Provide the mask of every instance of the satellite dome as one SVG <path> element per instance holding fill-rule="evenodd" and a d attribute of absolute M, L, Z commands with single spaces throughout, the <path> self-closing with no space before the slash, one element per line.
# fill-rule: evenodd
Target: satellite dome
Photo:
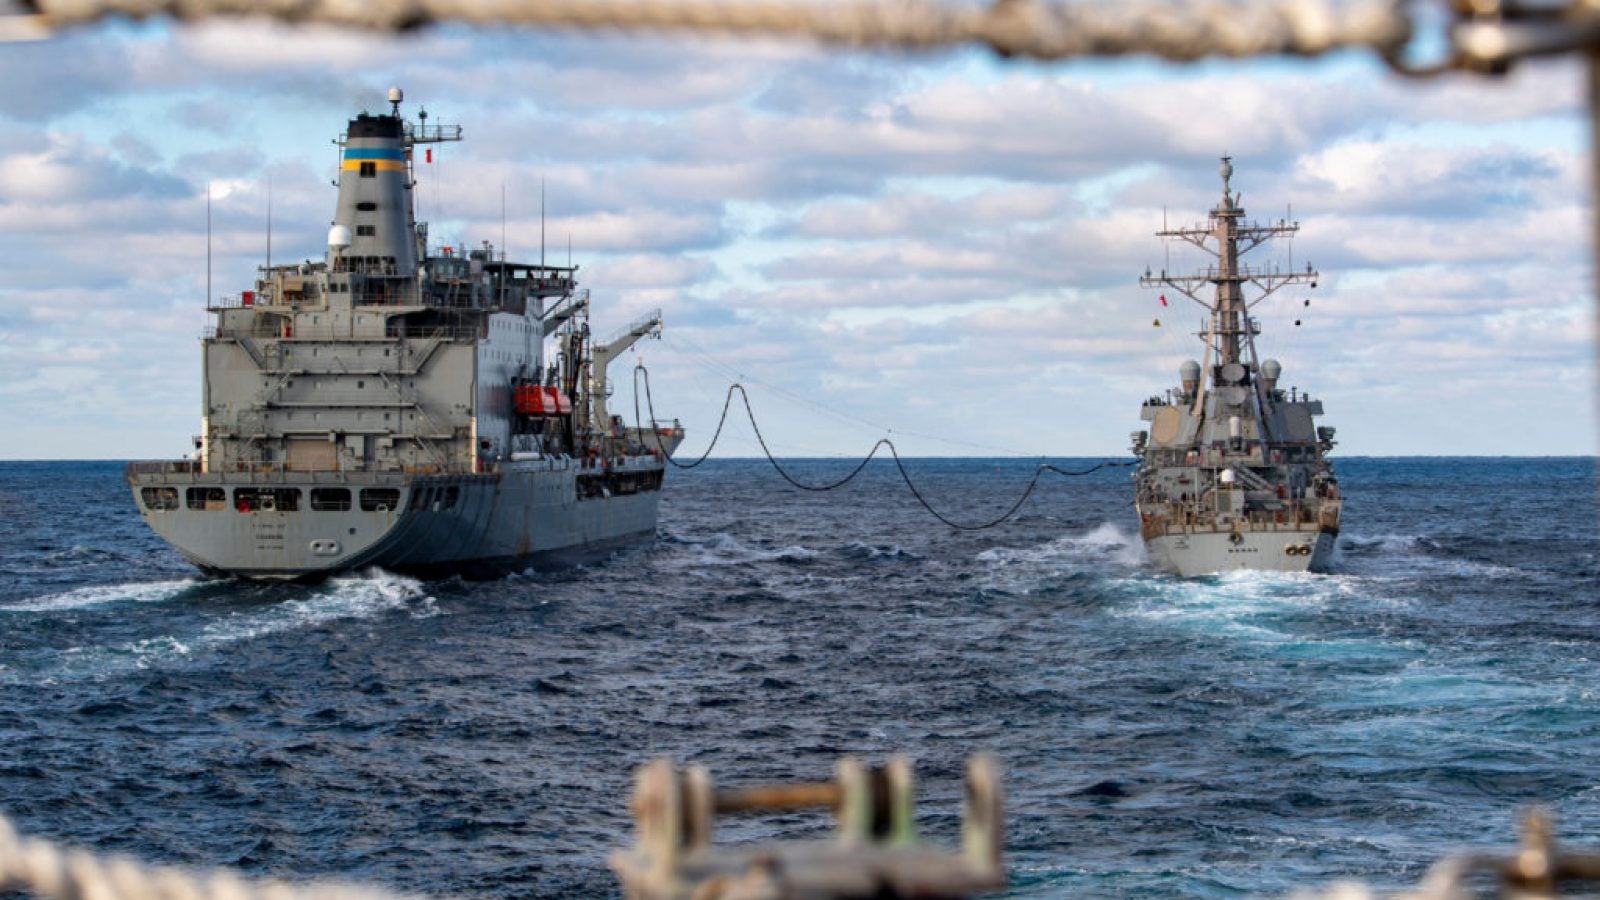
<path fill-rule="evenodd" d="M 388 103 L 397 104 L 403 101 L 403 92 L 400 87 L 396 86 L 388 89 Z"/>
<path fill-rule="evenodd" d="M 352 240 L 351 230 L 347 226 L 335 225 L 330 228 L 328 235 L 328 247 L 335 253 L 339 253 L 348 248 Z"/>
<path fill-rule="evenodd" d="M 1281 376 L 1281 365 L 1277 360 L 1268 358 L 1261 363 L 1260 371 L 1263 378 L 1270 381 L 1275 381 Z"/>
<path fill-rule="evenodd" d="M 1200 365 L 1197 361 L 1191 360 L 1186 360 L 1180 366 L 1179 372 L 1181 380 L 1186 382 L 1191 381 L 1197 381 L 1200 374 Z"/>

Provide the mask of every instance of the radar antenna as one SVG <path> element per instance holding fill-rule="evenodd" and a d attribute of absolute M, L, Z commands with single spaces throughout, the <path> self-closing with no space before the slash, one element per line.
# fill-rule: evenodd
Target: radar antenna
<path fill-rule="evenodd" d="M 1308 263 L 1303 271 L 1281 270 L 1276 267 L 1253 267 L 1240 264 L 1240 257 L 1275 237 L 1293 236 L 1299 229 L 1298 223 L 1286 221 L 1265 225 L 1244 221 L 1245 210 L 1237 204 L 1229 182 L 1234 171 L 1230 156 L 1222 156 L 1219 171 L 1224 186 L 1221 200 L 1210 212 L 1207 225 L 1173 229 L 1163 228 L 1157 235 L 1184 241 L 1216 257 L 1217 263 L 1191 275 L 1173 275 L 1165 269 L 1154 275 L 1147 269 L 1139 284 L 1144 287 L 1169 287 L 1208 309 L 1211 315 L 1207 333 L 1208 353 L 1215 352 L 1217 366 L 1240 362 L 1242 343 L 1253 347 L 1254 326 L 1246 315 L 1251 308 L 1287 284 L 1309 283 L 1315 289 L 1319 275 Z M 1258 293 L 1246 300 L 1244 288 L 1249 283 Z M 1215 286 L 1211 298 L 1201 295 L 1206 285 Z"/>

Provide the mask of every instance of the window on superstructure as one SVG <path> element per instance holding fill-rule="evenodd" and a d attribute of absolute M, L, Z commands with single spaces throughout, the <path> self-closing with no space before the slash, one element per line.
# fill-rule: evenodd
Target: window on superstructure
<path fill-rule="evenodd" d="M 192 487 L 187 489 L 186 494 L 187 505 L 190 510 L 210 510 L 214 511 L 227 509 L 227 501 L 225 489 L 218 487 Z"/>
<path fill-rule="evenodd" d="M 375 226 L 367 225 L 357 225 L 357 236 L 375 236 Z"/>
<path fill-rule="evenodd" d="M 359 173 L 361 177 L 375 177 L 376 171 L 376 166 L 375 162 L 369 161 L 365 161 L 360 163 Z"/>
<path fill-rule="evenodd" d="M 352 503 L 350 490 L 345 488 L 313 488 L 311 492 L 311 510 L 316 511 L 348 511 L 351 507 Z"/>
<path fill-rule="evenodd" d="M 398 489 L 388 488 L 370 488 L 360 490 L 360 506 L 363 511 L 390 511 L 398 508 L 400 493 Z"/>
<path fill-rule="evenodd" d="M 291 512 L 298 511 L 301 490 L 297 488 L 237 488 L 234 492 L 234 505 L 239 512 Z"/>
<path fill-rule="evenodd" d="M 177 489 L 172 487 L 146 487 L 141 489 L 141 496 L 146 507 L 152 510 L 175 510 L 179 508 Z"/>

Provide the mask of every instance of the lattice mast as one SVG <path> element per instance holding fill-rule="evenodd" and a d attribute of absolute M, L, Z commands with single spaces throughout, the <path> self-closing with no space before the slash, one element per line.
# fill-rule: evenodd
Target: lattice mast
<path fill-rule="evenodd" d="M 1258 332 L 1247 311 L 1285 285 L 1307 283 L 1315 287 L 1319 274 L 1308 264 L 1302 272 L 1242 266 L 1239 258 L 1273 238 L 1295 234 L 1299 229 L 1298 223 L 1281 219 L 1276 223 L 1264 225 L 1244 222 L 1245 210 L 1239 204 L 1239 195 L 1230 189 L 1231 157 L 1223 156 L 1219 168 L 1224 190 L 1219 204 L 1210 211 L 1208 226 L 1158 231 L 1158 236 L 1183 240 L 1214 256 L 1218 263 L 1190 276 L 1173 275 L 1162 269 L 1158 275 L 1147 269 L 1139 284 L 1145 287 L 1169 287 L 1210 310 L 1209 327 L 1199 335 L 1205 340 L 1212 374 L 1225 365 L 1241 362 L 1241 350 L 1248 350 L 1252 365 L 1255 357 L 1253 337 Z M 1213 297 L 1208 300 L 1201 293 L 1207 284 L 1214 285 Z M 1252 285 L 1259 293 L 1247 300 L 1244 285 Z"/>

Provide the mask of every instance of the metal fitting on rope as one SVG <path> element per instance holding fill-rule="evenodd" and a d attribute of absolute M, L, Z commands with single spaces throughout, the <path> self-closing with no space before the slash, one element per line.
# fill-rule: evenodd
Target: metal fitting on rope
<path fill-rule="evenodd" d="M 313 23 L 394 32 L 442 22 L 584 31 L 624 31 L 810 40 L 824 46 L 854 49 L 921 51 L 981 45 L 1002 56 L 1043 60 L 1147 54 L 1177 63 L 1212 57 L 1313 56 L 1344 49 L 1364 49 L 1380 56 L 1396 72 L 1416 78 L 1460 70 L 1499 75 L 1522 59 L 1600 49 L 1600 4 L 1593 0 L 1384 0 L 1253 0 L 1245 3 L 1202 0 L 1182 4 L 1144 0 L 1095 5 L 1059 0 L 993 0 L 985 7 L 930 0 L 736 0 L 372 0 L 356 4 L 341 0 L 17 0 L 23 13 L 0 16 L 0 42 L 45 39 L 56 29 L 122 16 L 138 19 L 166 16 L 181 20 L 233 17 L 266 17 L 299 24 Z M 1430 3 L 1442 5 L 1451 17 L 1439 59 L 1415 60 L 1417 12 Z"/>
<path fill-rule="evenodd" d="M 1573 53 L 1593 53 L 1600 50 L 1600 4 L 1590 0 L 1568 0 L 1564 3 L 1509 0 L 1449 0 L 1453 19 L 1447 30 L 1447 52 L 1442 58 L 1422 64 L 1405 58 L 1405 47 L 1395 47 L 1380 54 L 1395 72 L 1412 77 L 1430 77 L 1457 70 L 1501 76 L 1522 60 Z M 1397 0 L 1397 7 L 1415 6 L 1412 0 Z"/>
<path fill-rule="evenodd" d="M 952 853 L 924 846 L 916 839 L 912 769 L 908 761 L 897 757 L 882 767 L 869 767 L 850 757 L 839 760 L 834 781 L 717 790 L 703 767 L 691 767 L 681 773 L 670 760 L 659 759 L 638 770 L 633 806 L 636 823 L 636 846 L 612 855 L 611 864 L 631 900 L 789 900 L 793 898 L 873 897 L 884 898 L 958 898 L 1001 887 L 1005 881 L 1001 860 L 1003 821 L 999 769 L 992 756 L 978 755 L 969 760 L 962 850 Z M 834 812 L 837 837 L 832 841 L 724 849 L 712 845 L 714 817 L 721 815 L 799 810 L 828 809 Z"/>

